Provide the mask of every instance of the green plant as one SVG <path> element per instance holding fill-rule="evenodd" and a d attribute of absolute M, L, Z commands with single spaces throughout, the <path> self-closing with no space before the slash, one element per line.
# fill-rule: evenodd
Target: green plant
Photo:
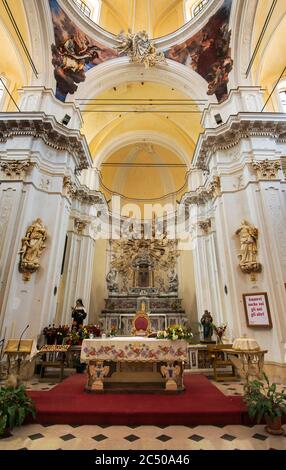
<path fill-rule="evenodd" d="M 272 421 L 277 417 L 282 416 L 282 414 L 286 414 L 286 396 L 285 389 L 278 393 L 276 383 L 271 384 L 266 374 L 264 372 L 263 375 L 264 381 L 256 380 L 251 381 L 247 384 L 245 386 L 244 400 L 247 406 L 249 415 L 251 418 L 255 418 L 259 424 L 263 417 Z"/>
<path fill-rule="evenodd" d="M 35 408 L 32 399 L 27 396 L 25 387 L 22 385 L 17 388 L 9 387 L 0 387 L 0 435 L 4 434 L 6 429 L 12 429 L 13 427 L 22 425 L 26 417 L 30 414 L 35 418 Z"/>

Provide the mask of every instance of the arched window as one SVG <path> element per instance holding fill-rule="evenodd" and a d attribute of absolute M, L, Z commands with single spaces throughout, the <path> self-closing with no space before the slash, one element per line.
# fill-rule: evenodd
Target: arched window
<path fill-rule="evenodd" d="M 100 14 L 101 5 L 101 1 L 99 0 L 73 0 L 76 5 L 82 12 L 83 13 L 93 21 L 97 23 L 98 23 Z"/>
<path fill-rule="evenodd" d="M 282 108 L 282 112 L 286 113 L 286 78 L 283 78 L 279 83 L 277 87 L 278 91 L 279 98 L 280 102 L 280 108 Z"/>
<path fill-rule="evenodd" d="M 185 19 L 186 21 L 190 21 L 191 19 L 199 14 L 210 0 L 185 0 Z"/>

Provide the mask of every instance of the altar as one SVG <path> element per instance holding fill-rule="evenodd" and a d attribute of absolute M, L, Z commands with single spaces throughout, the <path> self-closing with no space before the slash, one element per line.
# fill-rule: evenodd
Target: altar
<path fill-rule="evenodd" d="M 178 392 L 184 390 L 183 377 L 184 364 L 187 360 L 188 350 L 188 343 L 183 340 L 171 341 L 173 340 L 132 336 L 134 337 L 124 337 L 89 339 L 83 340 L 80 361 L 87 364 L 88 379 L 85 389 L 93 392 L 112 391 L 131 391 L 136 392 L 149 391 Z"/>

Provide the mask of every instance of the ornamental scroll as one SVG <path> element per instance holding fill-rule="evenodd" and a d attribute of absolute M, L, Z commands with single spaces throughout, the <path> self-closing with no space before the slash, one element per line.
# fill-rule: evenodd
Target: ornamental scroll
<path fill-rule="evenodd" d="M 40 266 L 40 257 L 43 251 L 46 246 L 44 243 L 47 237 L 47 231 L 41 219 L 37 218 L 28 228 L 25 236 L 22 240 L 22 244 L 21 249 L 19 252 L 20 255 L 19 270 L 23 275 L 24 281 L 29 281 L 32 273 L 37 271 Z"/>

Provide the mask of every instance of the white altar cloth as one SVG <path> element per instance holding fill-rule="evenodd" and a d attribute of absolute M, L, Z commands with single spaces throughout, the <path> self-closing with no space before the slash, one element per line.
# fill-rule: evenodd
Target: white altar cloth
<path fill-rule="evenodd" d="M 188 343 L 184 340 L 176 340 L 160 339 L 144 337 L 116 337 L 112 338 L 85 339 L 82 344 L 81 353 L 81 362 L 98 361 L 131 362 L 166 362 L 177 361 L 182 362 L 187 361 L 188 353 Z"/>

